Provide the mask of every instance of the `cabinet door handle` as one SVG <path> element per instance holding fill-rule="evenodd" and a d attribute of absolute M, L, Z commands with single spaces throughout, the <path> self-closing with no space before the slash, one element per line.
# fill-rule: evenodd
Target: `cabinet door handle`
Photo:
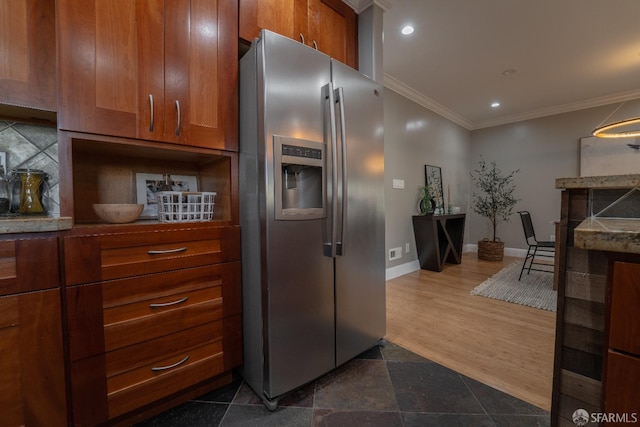
<path fill-rule="evenodd" d="M 178 100 L 175 101 L 177 113 L 177 123 L 175 133 L 176 137 L 180 135 L 181 123 L 181 115 L 180 104 Z"/>
<path fill-rule="evenodd" d="M 179 247 L 181 248 L 162 250 L 149 250 L 148 253 L 149 255 L 164 254 L 168 254 L 173 253 L 182 252 L 187 250 L 187 247 Z"/>
<path fill-rule="evenodd" d="M 182 298 L 171 302 L 163 303 L 153 303 L 149 304 L 150 309 L 151 308 L 159 308 L 171 306 L 179 304 L 187 301 L 189 297 L 184 297 Z"/>
<path fill-rule="evenodd" d="M 184 363 L 189 359 L 189 355 L 187 355 L 181 360 L 173 364 L 164 366 L 154 367 L 151 368 L 151 371 L 155 371 L 153 372 L 168 370 L 178 366 Z"/>
<path fill-rule="evenodd" d="M 302 33 L 299 34 L 301 41 L 302 42 L 300 43 L 305 44 L 305 39 Z"/>
<path fill-rule="evenodd" d="M 149 131 L 149 132 L 153 132 L 154 130 L 154 104 L 153 95 L 149 93 L 150 118 Z"/>
<path fill-rule="evenodd" d="M 313 39 L 313 43 L 315 50 L 318 50 L 318 45 L 316 41 L 314 40 Z"/>

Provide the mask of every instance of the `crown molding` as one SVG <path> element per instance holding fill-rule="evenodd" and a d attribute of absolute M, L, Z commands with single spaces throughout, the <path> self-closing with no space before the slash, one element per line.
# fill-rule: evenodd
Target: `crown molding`
<path fill-rule="evenodd" d="M 473 124 L 459 115 L 438 103 L 420 93 L 398 80 L 388 74 L 384 74 L 384 86 L 415 102 L 424 107 L 429 109 L 466 129 L 471 130 L 473 126 Z"/>
<path fill-rule="evenodd" d="M 475 130 L 517 122 L 576 111 L 591 108 L 627 101 L 640 98 L 640 89 L 591 99 L 578 102 L 565 104 L 541 109 L 529 112 L 501 117 L 499 118 L 474 123 L 469 130 Z"/>
<path fill-rule="evenodd" d="M 359 14 L 374 4 L 382 8 L 384 12 L 388 11 L 395 3 L 398 0 L 343 0 L 343 2 L 351 7 L 358 14 Z"/>
<path fill-rule="evenodd" d="M 554 115 L 623 102 L 631 100 L 640 99 L 640 90 L 635 90 L 586 100 L 578 102 L 549 107 L 529 112 L 505 116 L 494 119 L 477 122 L 475 123 L 468 120 L 396 79 L 388 74 L 384 74 L 384 86 L 448 119 L 457 124 L 470 131 L 544 117 Z"/>

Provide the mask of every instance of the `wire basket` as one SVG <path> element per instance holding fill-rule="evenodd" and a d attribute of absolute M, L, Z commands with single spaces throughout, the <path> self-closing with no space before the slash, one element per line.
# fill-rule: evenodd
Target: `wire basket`
<path fill-rule="evenodd" d="M 198 222 L 209 221 L 213 219 L 214 207 L 214 203 L 216 192 L 187 192 L 164 191 L 156 193 L 156 197 L 158 210 L 158 222 Z"/>

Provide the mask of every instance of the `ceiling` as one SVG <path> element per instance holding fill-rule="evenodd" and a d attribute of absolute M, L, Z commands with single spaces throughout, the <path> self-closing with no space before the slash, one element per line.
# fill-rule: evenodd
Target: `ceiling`
<path fill-rule="evenodd" d="M 383 64 L 386 86 L 423 105 L 470 130 L 640 98 L 640 0 L 386 0 L 384 18 Z M 403 36 L 400 31 L 408 23 L 416 29 L 410 36 Z M 500 108 L 491 108 L 490 103 L 500 101 Z"/>

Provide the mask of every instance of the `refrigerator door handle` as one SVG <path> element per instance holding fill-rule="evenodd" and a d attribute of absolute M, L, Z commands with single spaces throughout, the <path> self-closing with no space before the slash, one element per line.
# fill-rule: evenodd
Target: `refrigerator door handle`
<path fill-rule="evenodd" d="M 326 152 L 329 153 L 327 161 L 327 165 L 331 164 L 331 208 L 326 223 L 326 233 L 328 241 L 324 241 L 324 255 L 330 257 L 336 257 L 337 226 L 338 210 L 337 198 L 338 182 L 338 169 L 336 163 L 338 153 L 337 148 L 337 132 L 335 116 L 335 96 L 333 86 L 331 82 L 322 87 L 322 94 L 323 102 L 329 106 L 324 109 L 325 119 L 325 130 L 328 117 L 329 131 L 329 135 L 325 137 L 327 146 Z M 325 198 L 329 199 L 326 193 Z"/>
<path fill-rule="evenodd" d="M 336 101 L 339 106 L 340 146 L 340 157 L 341 161 L 340 176 L 341 193 L 339 199 L 339 222 L 337 228 L 336 254 L 341 256 L 345 254 L 345 244 L 344 239 L 347 222 L 347 192 L 348 174 L 347 165 L 346 142 L 346 128 L 344 102 L 344 92 L 343 87 L 339 87 L 334 91 L 337 92 Z"/>

